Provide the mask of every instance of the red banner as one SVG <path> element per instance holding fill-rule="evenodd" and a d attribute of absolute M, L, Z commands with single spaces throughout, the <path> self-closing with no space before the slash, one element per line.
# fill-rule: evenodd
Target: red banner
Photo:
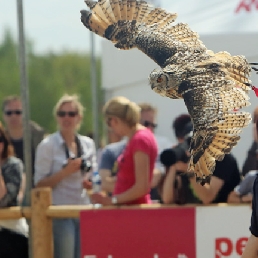
<path fill-rule="evenodd" d="M 80 215 L 81 241 L 81 257 L 84 258 L 172 258 L 196 258 L 195 228 L 195 208 L 178 208 L 176 209 L 162 208 L 160 209 L 125 209 L 103 210 L 99 209 L 87 211 L 82 211 Z"/>

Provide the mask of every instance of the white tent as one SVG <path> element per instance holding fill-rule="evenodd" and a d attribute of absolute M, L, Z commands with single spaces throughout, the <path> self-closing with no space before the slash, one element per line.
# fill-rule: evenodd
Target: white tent
<path fill-rule="evenodd" d="M 176 21 L 188 23 L 193 30 L 199 33 L 201 39 L 207 47 L 215 52 L 222 51 L 227 51 L 233 55 L 245 55 L 249 62 L 258 62 L 258 0 L 232 0 L 228 1 L 222 0 L 215 0 L 211 1 L 201 0 L 181 0 L 179 1 L 171 1 L 170 5 L 165 7 L 169 11 L 178 13 L 178 18 Z M 157 122 L 158 124 L 157 133 L 166 136 L 175 142 L 171 124 L 175 117 L 187 111 L 182 100 L 173 100 L 166 98 L 160 96 L 151 90 L 148 84 L 148 76 L 151 71 L 159 66 L 137 49 L 126 51 L 116 49 L 109 41 L 103 39 L 102 50 L 102 86 L 105 91 L 106 100 L 113 96 L 123 95 L 135 102 L 149 102 L 158 108 L 158 115 Z M 252 134 L 251 125 L 242 131 L 240 143 L 232 150 L 237 158 L 241 168 L 248 149 L 252 141 Z M 252 105 L 244 110 L 252 112 L 258 104 L 258 100 L 253 91 L 249 91 Z M 251 79 L 254 85 L 258 86 L 258 75 L 252 74 Z"/>

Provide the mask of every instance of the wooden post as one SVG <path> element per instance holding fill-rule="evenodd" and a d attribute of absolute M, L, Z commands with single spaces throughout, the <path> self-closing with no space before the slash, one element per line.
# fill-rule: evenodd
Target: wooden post
<path fill-rule="evenodd" d="M 31 207 L 32 207 L 31 216 L 32 238 L 32 248 L 33 258 L 53 258 L 53 240 L 52 219 L 46 216 L 46 211 L 52 203 L 52 197 L 50 188 L 37 188 L 32 190 Z"/>

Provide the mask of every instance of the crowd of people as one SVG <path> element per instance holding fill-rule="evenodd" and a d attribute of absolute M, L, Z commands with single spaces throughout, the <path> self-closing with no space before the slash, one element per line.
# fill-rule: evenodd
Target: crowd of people
<path fill-rule="evenodd" d="M 103 118 L 105 122 L 109 141 L 107 145 L 97 150 L 92 138 L 79 134 L 80 125 L 83 120 L 84 108 L 76 95 L 64 95 L 57 102 L 52 111 L 57 124 L 57 131 L 47 135 L 42 127 L 31 121 L 31 151 L 33 179 L 33 187 L 51 187 L 52 193 L 53 205 L 79 205 L 83 204 L 114 205 L 126 205 L 160 203 L 165 204 L 179 204 L 242 203 L 253 203 L 253 212 L 251 230 L 252 236 L 249 246 L 252 253 L 253 244 L 258 238 L 257 201 L 254 197 L 253 187 L 258 169 L 258 126 L 258 108 L 254 111 L 253 128 L 253 142 L 248 153 L 242 169 L 238 166 L 236 158 L 231 154 L 227 154 L 223 160 L 216 162 L 216 169 L 208 182 L 202 185 L 196 182 L 195 176 L 187 173 L 189 158 L 188 150 L 193 128 L 190 116 L 186 114 L 181 114 L 172 122 L 172 129 L 177 139 L 177 143 L 172 143 L 168 138 L 156 134 L 155 130 L 157 126 L 157 109 L 149 103 L 135 103 L 124 97 L 115 97 L 109 100 L 103 107 Z M 18 206 L 22 204 L 26 185 L 23 147 L 22 102 L 18 96 L 9 96 L 4 99 L 2 107 L 4 125 L 0 123 L 0 207 Z M 78 219 L 58 219 L 53 221 L 54 251 L 54 258 L 80 258 L 80 236 Z M 28 257 L 28 226 L 26 220 L 22 218 L 17 220 L 0 220 L 0 237 L 1 243 L 13 242 L 12 249 L 6 244 L 0 244 L 0 257 L 17 257 L 17 252 L 21 258 Z M 95 192 L 94 183 L 92 176 L 93 172 L 100 174 L 101 188 Z"/>

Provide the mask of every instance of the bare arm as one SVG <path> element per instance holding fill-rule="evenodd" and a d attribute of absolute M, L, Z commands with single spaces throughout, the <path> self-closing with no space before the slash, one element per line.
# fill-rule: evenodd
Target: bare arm
<path fill-rule="evenodd" d="M 20 190 L 17 198 L 18 198 L 19 203 L 23 203 L 22 202 L 24 198 L 24 196 L 26 189 L 26 176 L 24 172 L 22 175 L 22 180 Z"/>
<path fill-rule="evenodd" d="M 215 176 L 212 176 L 211 179 L 210 184 L 206 184 L 203 186 L 196 182 L 196 178 L 195 177 L 190 179 L 190 183 L 199 199 L 204 203 L 202 204 L 208 204 L 212 202 L 216 197 L 219 191 L 223 185 L 224 184 L 223 180 L 222 180 Z"/>
<path fill-rule="evenodd" d="M 233 191 L 228 195 L 227 202 L 228 203 L 250 203 L 252 200 L 252 194 L 248 194 L 241 196 L 237 193 L 237 192 Z"/>
<path fill-rule="evenodd" d="M 42 179 L 37 183 L 35 187 L 49 187 L 53 188 L 62 180 L 66 177 L 73 173 L 77 172 L 80 168 L 81 162 L 81 158 L 77 158 L 72 160 L 73 159 L 68 160 L 68 164 L 66 166 L 56 173 L 53 174 Z"/>
<path fill-rule="evenodd" d="M 249 238 L 244 250 L 243 254 L 242 254 L 241 258 L 258 258 L 258 238 L 253 235 L 252 234 Z"/>
<path fill-rule="evenodd" d="M 165 204 L 175 203 L 174 202 L 174 183 L 176 175 L 176 170 L 175 166 L 170 166 L 169 171 L 168 169 L 167 174 L 163 183 L 162 191 L 161 192 L 161 196 L 164 203 Z"/>
<path fill-rule="evenodd" d="M 65 168 L 63 169 L 62 169 L 56 173 L 50 176 L 44 178 L 37 183 L 35 187 L 37 188 L 40 187 L 48 187 L 53 188 L 62 180 L 68 175 Z"/>
<path fill-rule="evenodd" d="M 111 171 L 108 169 L 100 169 L 99 172 L 101 179 L 101 186 L 102 190 L 108 192 L 112 193 L 113 192 L 116 180 L 116 177 L 112 177 L 111 175 Z"/>
<path fill-rule="evenodd" d="M 153 175 L 151 183 L 151 188 L 153 188 L 157 187 L 162 177 L 162 173 L 161 172 L 158 168 L 154 168 L 153 173 Z"/>
<path fill-rule="evenodd" d="M 137 151 L 134 155 L 135 178 L 135 183 L 131 188 L 124 192 L 118 195 L 116 195 L 118 203 L 125 203 L 136 199 L 139 198 L 147 193 L 149 189 L 149 157 L 146 153 L 139 151 Z"/>
<path fill-rule="evenodd" d="M 227 203 L 240 203 L 242 202 L 241 197 L 237 192 L 233 191 L 232 190 L 228 196 L 227 201 Z"/>
<path fill-rule="evenodd" d="M 2 199 L 5 195 L 7 191 L 4 180 L 2 174 L 1 167 L 0 169 L 0 199 Z"/>

